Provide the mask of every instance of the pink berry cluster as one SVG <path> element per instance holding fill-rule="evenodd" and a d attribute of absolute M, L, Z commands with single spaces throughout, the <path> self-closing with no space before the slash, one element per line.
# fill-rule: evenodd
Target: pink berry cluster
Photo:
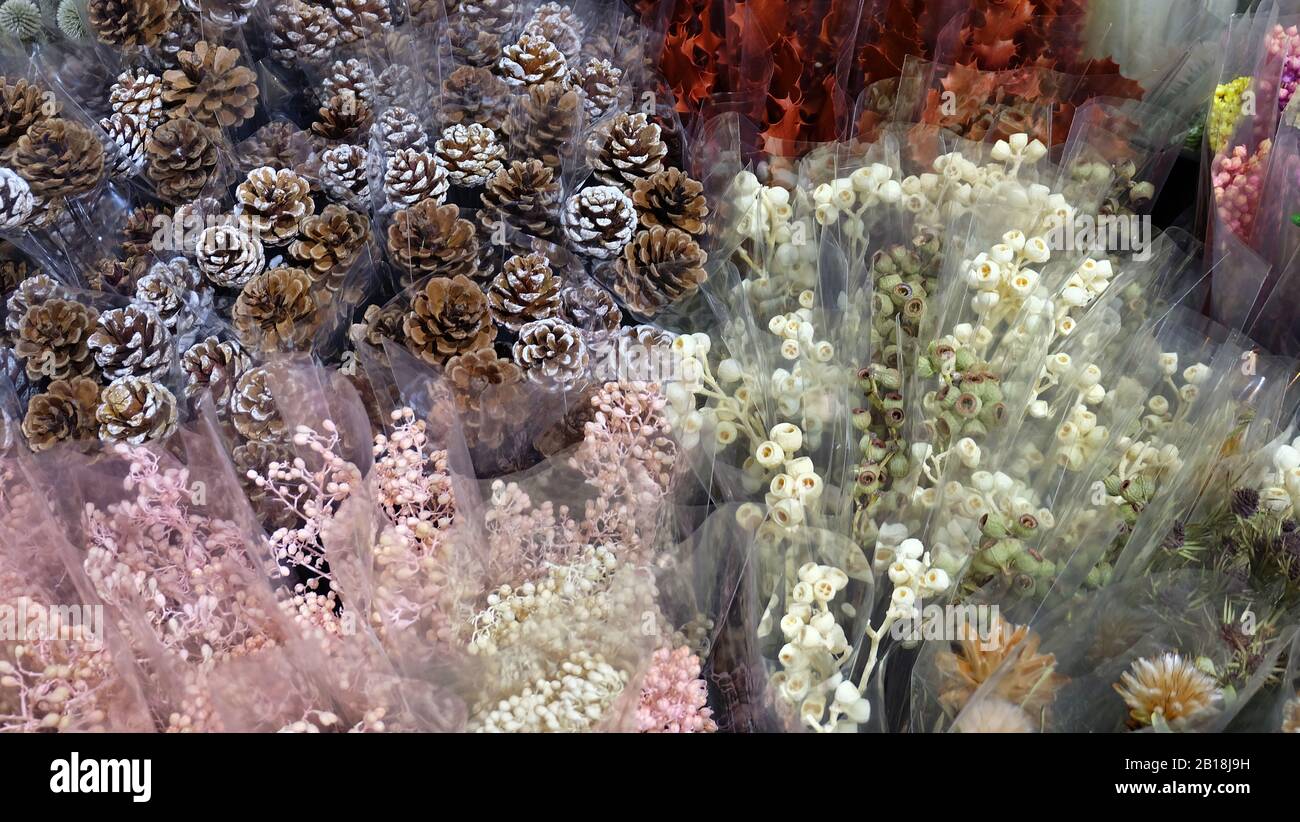
<path fill-rule="evenodd" d="M 1247 240 L 1250 236 L 1265 178 L 1266 166 L 1272 145 L 1271 140 L 1263 140 L 1253 154 L 1248 151 L 1245 146 L 1240 145 L 1214 159 L 1211 172 L 1216 209 L 1223 224 L 1237 236 Z"/>
<path fill-rule="evenodd" d="M 700 677 L 701 661 L 688 647 L 682 646 L 673 650 L 659 649 L 654 654 L 643 684 L 636 716 L 639 731 L 645 733 L 709 733 L 718 730 L 710 709 L 705 707 L 707 699 L 707 685 Z"/>
<path fill-rule="evenodd" d="M 1278 106 L 1280 111 L 1285 109 L 1300 82 L 1300 30 L 1294 25 L 1287 27 L 1275 24 L 1267 39 L 1267 49 L 1270 57 L 1281 61 L 1278 95 Z"/>

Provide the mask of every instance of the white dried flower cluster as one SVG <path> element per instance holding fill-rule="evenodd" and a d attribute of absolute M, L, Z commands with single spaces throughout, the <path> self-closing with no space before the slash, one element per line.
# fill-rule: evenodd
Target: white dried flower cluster
<path fill-rule="evenodd" d="M 601 656 L 579 651 L 561 663 L 553 676 L 538 680 L 518 693 L 501 700 L 491 707 L 476 712 L 470 721 L 470 730 L 482 733 L 573 732 L 587 731 L 596 727 L 623 690 L 629 678 L 627 672 L 615 669 Z"/>
<path fill-rule="evenodd" d="M 1272 451 L 1270 458 L 1271 465 L 1265 469 L 1260 496 L 1261 503 L 1266 509 L 1285 514 L 1289 514 L 1300 509 L 1300 437 L 1296 437 L 1288 445 L 1284 438 Z"/>
<path fill-rule="evenodd" d="M 789 592 L 785 613 L 779 624 L 786 643 L 777 655 L 783 669 L 771 677 L 771 684 L 781 699 L 798 710 L 800 722 L 818 730 L 833 730 L 840 720 L 835 715 L 825 724 L 829 693 L 842 710 L 846 703 L 852 703 L 857 719 L 846 719 L 847 723 L 865 722 L 871 710 L 866 700 L 839 700 L 837 690 L 845 682 L 840 669 L 852 651 L 844 630 L 830 610 L 830 604 L 848 584 L 850 578 L 836 567 L 809 562 L 798 568 L 798 580 Z"/>
<path fill-rule="evenodd" d="M 867 211 L 882 204 L 892 205 L 900 201 L 903 193 L 902 185 L 892 178 L 894 170 L 885 164 L 875 163 L 856 170 L 846 177 L 838 178 L 829 183 L 823 183 L 812 189 L 815 206 L 814 217 L 818 224 L 825 226 L 840 222 L 846 236 L 853 239 L 860 239 L 865 233 L 864 217 Z"/>
<path fill-rule="evenodd" d="M 933 487 L 918 491 L 914 500 L 929 511 L 941 505 L 931 536 L 935 566 L 944 568 L 951 574 L 957 574 L 966 559 L 979 547 L 981 519 L 987 515 L 997 516 L 1006 521 L 1017 521 L 1028 515 L 1033 517 L 1038 528 L 1053 528 L 1056 519 L 1049 509 L 1041 505 L 1034 490 L 1023 481 L 1001 471 L 974 471 L 965 482 L 951 480 L 944 486 L 942 495 Z M 891 550 L 882 555 L 879 542 L 874 565 L 878 567 L 895 552 Z M 879 540 L 884 540 L 884 527 Z"/>
<path fill-rule="evenodd" d="M 901 180 L 902 208 L 915 216 L 918 227 L 941 228 L 950 220 L 969 212 L 981 203 L 1001 199 L 1012 205 L 1027 204 L 1044 192 L 1042 186 L 1024 184 L 1016 178 L 1024 162 L 1034 163 L 1046 154 L 1046 147 L 1036 139 L 1031 141 L 1026 134 L 1017 134 L 996 144 L 992 154 L 993 162 L 981 165 L 967 158 L 959 151 L 941 155 L 932 163 L 932 172 L 909 176 Z"/>

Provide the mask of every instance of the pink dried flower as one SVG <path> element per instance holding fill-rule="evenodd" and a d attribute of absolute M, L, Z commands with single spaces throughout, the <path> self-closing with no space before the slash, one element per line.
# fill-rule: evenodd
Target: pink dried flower
<path fill-rule="evenodd" d="M 718 730 L 711 709 L 707 708 L 707 685 L 700 677 L 701 661 L 688 647 L 679 647 L 674 650 L 660 649 L 654 653 L 649 671 L 645 675 L 636 716 L 638 731 L 645 733 L 709 733 Z"/>
<path fill-rule="evenodd" d="M 1272 147 L 1271 140 L 1263 140 L 1253 154 L 1249 154 L 1245 146 L 1235 146 L 1230 152 L 1215 157 L 1212 164 L 1212 180 L 1216 207 L 1220 218 L 1228 229 L 1242 239 L 1249 240 L 1252 232 L 1255 214 L 1263 187 L 1267 161 Z"/>

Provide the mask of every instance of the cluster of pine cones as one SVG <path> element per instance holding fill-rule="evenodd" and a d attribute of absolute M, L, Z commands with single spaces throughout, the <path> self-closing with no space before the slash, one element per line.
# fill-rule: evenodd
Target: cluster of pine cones
<path fill-rule="evenodd" d="M 701 184 L 685 173 L 680 127 L 647 62 L 640 22 L 617 3 L 571 6 L 542 0 L 91 0 L 59 6 L 56 26 L 24 39 L 42 54 L 26 77 L 0 77 L 0 272 L 4 326 L 0 387 L 0 448 L 23 442 L 34 451 L 69 442 L 159 440 L 210 402 L 241 472 L 287 456 L 290 438 L 277 402 L 277 362 L 305 356 L 340 367 L 379 415 L 385 383 L 375 372 L 400 356 L 443 377 L 472 448 L 494 449 L 526 428 L 529 403 L 538 392 L 574 394 L 563 405 L 584 409 L 583 394 L 614 375 L 606 366 L 623 347 L 666 345 L 671 338 L 651 321 L 691 301 L 706 277 L 703 245 L 709 211 Z M 558 427 L 526 433 L 529 447 L 546 454 L 574 440 L 583 420 L 567 419 Z"/>

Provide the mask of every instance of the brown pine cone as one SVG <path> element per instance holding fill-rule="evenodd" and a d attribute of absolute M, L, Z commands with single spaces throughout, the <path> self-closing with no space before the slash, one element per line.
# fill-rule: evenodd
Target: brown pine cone
<path fill-rule="evenodd" d="M 168 209 L 158 207 L 151 204 L 144 204 L 131 210 L 119 231 L 120 239 L 120 253 L 125 257 L 144 257 L 154 252 L 154 236 L 160 226 L 165 225 L 170 216 Z"/>
<path fill-rule="evenodd" d="M 311 125 L 311 131 L 326 140 L 334 142 L 353 141 L 366 134 L 373 121 L 373 112 L 370 105 L 350 91 L 346 91 L 329 98 L 325 105 L 318 110 L 317 118 Z"/>
<path fill-rule="evenodd" d="M 16 290 L 23 281 L 39 273 L 34 267 L 33 263 L 29 260 L 15 247 L 7 241 L 0 240 L 0 295 L 6 295 Z"/>
<path fill-rule="evenodd" d="M 596 130 L 590 145 L 593 175 L 605 184 L 618 186 L 631 191 L 636 180 L 648 177 L 662 170 L 668 148 L 661 138 L 660 125 L 650 122 L 646 113 L 621 113 L 602 128 Z"/>
<path fill-rule="evenodd" d="M 99 316 L 96 329 L 87 342 L 104 377 L 110 380 L 129 375 L 161 379 L 170 368 L 175 351 L 171 335 L 161 317 L 154 311 L 141 306 L 132 305 L 104 312 Z"/>
<path fill-rule="evenodd" d="M 367 306 L 361 322 L 353 324 L 349 330 L 349 338 L 356 344 L 365 344 L 382 349 L 384 339 L 391 340 L 402 345 L 406 344 L 404 325 L 410 306 L 404 300 L 396 300 L 382 307 L 374 304 Z"/>
<path fill-rule="evenodd" d="M 177 54 L 185 50 L 192 50 L 195 45 L 203 39 L 202 25 L 199 16 L 182 7 L 172 16 L 169 28 L 162 35 L 157 47 L 159 52 L 174 62 Z"/>
<path fill-rule="evenodd" d="M 185 119 L 167 121 L 153 130 L 147 146 L 149 161 L 147 176 L 156 184 L 159 198 L 175 202 L 191 200 L 198 197 L 211 178 L 216 168 L 218 159 L 217 148 L 207 131 L 195 121 Z"/>
<path fill-rule="evenodd" d="M 110 88 L 109 101 L 113 113 L 132 116 L 141 122 L 143 127 L 150 130 L 161 124 L 165 118 L 163 107 L 163 87 L 162 78 L 143 67 L 122 71 Z"/>
<path fill-rule="evenodd" d="M 531 86 L 553 81 L 567 83 L 568 67 L 564 54 L 550 41 L 543 36 L 526 32 L 521 34 L 517 42 L 504 47 L 498 65 L 498 72 L 507 84 L 514 86 Z"/>
<path fill-rule="evenodd" d="M 402 106 L 394 106 L 385 110 L 377 120 L 372 129 L 383 151 L 387 155 L 405 149 L 420 152 L 426 151 L 428 146 L 428 135 L 419 118 Z"/>
<path fill-rule="evenodd" d="M 368 65 L 355 58 L 334 61 L 325 71 L 318 96 L 318 100 L 327 101 L 332 96 L 346 92 L 353 94 L 359 99 L 373 106 L 373 85 L 376 77 Z"/>
<path fill-rule="evenodd" d="M 458 67 L 442 81 L 442 121 L 449 124 L 465 124 L 476 123 L 493 126 L 504 119 L 510 97 L 510 88 L 488 68 L 464 65 Z"/>
<path fill-rule="evenodd" d="M 448 174 L 431 153 L 407 149 L 400 149 L 387 156 L 383 185 L 386 198 L 392 208 L 401 208 L 410 206 L 427 199 L 442 204 L 445 200 L 448 187 Z"/>
<path fill-rule="evenodd" d="M 331 204 L 326 206 L 320 214 L 306 218 L 301 225 L 301 237 L 290 246 L 289 252 L 292 256 L 307 265 L 317 281 L 332 271 L 346 269 L 356 259 L 361 250 L 370 241 L 370 222 L 367 217 L 338 204 Z"/>
<path fill-rule="evenodd" d="M 248 348 L 267 353 L 284 350 L 297 350 L 310 340 L 320 325 L 321 308 L 312 292 L 312 278 L 302 269 L 281 266 L 269 269 L 251 279 L 243 288 L 235 303 L 232 313 L 233 322 L 243 344 Z"/>
<path fill-rule="evenodd" d="M 548 1 L 539 5 L 532 14 L 529 22 L 540 22 L 550 24 L 560 24 L 570 27 L 579 37 L 585 33 L 585 24 L 579 15 L 571 8 L 554 1 Z"/>
<path fill-rule="evenodd" d="M 230 410 L 231 420 L 238 432 L 248 440 L 268 443 L 283 442 L 286 438 L 287 427 L 284 419 L 280 413 L 271 390 L 272 374 L 268 367 L 261 366 L 248 369 L 239 376 L 230 397 Z"/>
<path fill-rule="evenodd" d="M 464 188 L 474 188 L 482 185 L 502 168 L 505 150 L 498 142 L 494 131 L 488 127 L 474 123 L 469 125 L 457 124 L 446 127 L 435 145 L 435 152 L 444 169 L 451 184 Z"/>
<path fill-rule="evenodd" d="M 231 451 L 232 463 L 251 507 L 259 522 L 266 528 L 272 531 L 282 527 L 293 527 L 297 522 L 296 514 L 273 495 L 268 493 L 265 486 L 259 486 L 247 476 L 250 470 L 261 476 L 265 476 L 271 462 L 291 463 L 295 455 L 285 443 L 243 442 Z"/>
<path fill-rule="evenodd" d="M 563 230 L 571 246 L 578 252 L 597 259 L 610 259 L 619 255 L 631 239 L 637 227 L 637 215 L 631 199 L 619 188 L 612 186 L 595 186 L 581 191 L 568 198 L 562 216 Z"/>
<path fill-rule="evenodd" d="M 492 31 L 479 28 L 464 20 L 457 18 L 449 23 L 447 30 L 448 41 L 452 55 L 456 63 L 473 67 L 488 67 L 495 66 L 501 55 L 501 37 Z"/>
<path fill-rule="evenodd" d="M 622 70 L 608 60 L 595 59 L 588 61 L 576 78 L 575 84 L 581 91 L 584 109 L 589 121 L 595 121 L 620 108 Z"/>
<path fill-rule="evenodd" d="M 18 174 L 7 168 L 0 168 L 0 230 L 14 229 L 26 222 L 31 216 L 36 204 L 30 185 Z"/>
<path fill-rule="evenodd" d="M 492 348 L 487 347 L 453 357 L 446 363 L 444 371 L 466 438 L 471 446 L 495 447 L 501 444 L 509 433 L 517 426 L 519 415 L 527 412 L 523 405 L 527 397 L 521 386 L 523 371 L 510 360 L 498 357 Z"/>
<path fill-rule="evenodd" d="M 249 19 L 253 10 L 257 4 L 257 0 L 184 0 L 185 7 L 190 11 L 196 14 L 201 14 L 208 19 L 218 24 L 219 28 L 228 28 L 244 25 Z"/>
<path fill-rule="evenodd" d="M 529 379 L 535 382 L 568 385 L 578 381 L 583 377 L 589 364 L 589 354 L 580 331 L 562 320 L 552 318 L 530 322 L 521 328 L 513 348 L 514 360 L 525 372 Z"/>
<path fill-rule="evenodd" d="M 21 321 L 29 308 L 51 299 L 66 299 L 70 297 L 68 289 L 57 281 L 45 274 L 35 273 L 22 280 L 6 298 L 6 311 L 5 328 L 11 340 L 16 338 Z"/>
<path fill-rule="evenodd" d="M 99 424 L 99 438 L 104 441 L 136 444 L 168 437 L 176 429 L 177 405 L 175 397 L 165 386 L 146 377 L 125 376 L 113 381 L 102 391 L 96 417 Z"/>
<path fill-rule="evenodd" d="M 359 210 L 368 210 L 370 195 L 367 170 L 368 156 L 365 149 L 358 146 L 343 144 L 324 151 L 321 156 L 320 178 L 322 188 L 329 197 L 350 207 Z"/>
<path fill-rule="evenodd" d="M 179 0 L 89 0 L 87 9 L 90 26 L 101 42 L 121 47 L 155 46 L 170 26 L 172 17 L 179 7 Z"/>
<path fill-rule="evenodd" d="M 220 288 L 240 288 L 264 269 L 266 263 L 262 244 L 255 236 L 240 227 L 228 225 L 218 225 L 204 230 L 199 236 L 196 251 L 196 259 L 198 267 L 213 285 Z"/>
<path fill-rule="evenodd" d="M 124 258 L 108 257 L 101 257 L 93 263 L 88 274 L 88 281 L 92 288 L 101 291 L 109 291 L 125 294 L 132 293 L 136 287 L 137 282 L 146 272 L 146 260 L 141 257 L 128 257 Z"/>
<path fill-rule="evenodd" d="M 516 333 L 525 323 L 556 316 L 560 302 L 559 294 L 560 282 L 542 255 L 531 254 L 526 256 L 515 256 L 506 261 L 502 271 L 493 281 L 488 292 L 489 303 L 492 315 L 498 324 Z"/>
<path fill-rule="evenodd" d="M 12 145 L 36 122 L 47 119 L 57 113 L 59 105 L 56 98 L 46 96 L 51 93 L 44 87 L 21 78 L 0 76 L 0 152 Z M 53 113 L 47 106 L 47 100 L 52 101 L 55 107 Z"/>
<path fill-rule="evenodd" d="M 344 44 L 350 43 L 369 38 L 378 38 L 381 32 L 387 27 L 391 25 L 392 19 L 387 3 L 383 0 L 325 0 L 324 5 L 337 24 L 339 41 Z"/>
<path fill-rule="evenodd" d="M 261 167 L 248 173 L 246 180 L 236 188 L 236 214 L 247 220 L 264 244 L 276 246 L 288 243 L 298 234 L 300 221 L 314 213 L 315 205 L 311 195 L 311 187 L 308 181 L 292 170 Z"/>
<path fill-rule="evenodd" d="M 96 414 L 100 393 L 99 383 L 91 377 L 74 377 L 69 379 L 53 381 L 45 392 L 32 397 L 22 424 L 22 430 L 32 451 L 38 452 L 48 449 L 61 442 L 95 439 L 98 429 Z"/>
<path fill-rule="evenodd" d="M 494 231 L 498 222 L 504 220 L 507 225 L 516 230 L 535 237 L 552 240 L 558 231 L 553 218 L 560 207 L 561 189 L 551 169 L 538 160 L 529 160 L 524 162 L 514 161 L 500 170 L 488 181 L 480 197 L 484 207 L 480 213 L 480 221 L 489 232 Z"/>
<path fill-rule="evenodd" d="M 451 357 L 491 345 L 496 333 L 491 320 L 486 297 L 478 285 L 463 275 L 430 278 L 416 294 L 403 326 L 408 348 L 431 364 L 443 364 Z"/>
<path fill-rule="evenodd" d="M 264 125 L 237 146 L 235 153 L 244 172 L 265 166 L 298 170 L 310 162 L 314 149 L 311 138 L 294 124 L 286 120 L 275 120 Z"/>
<path fill-rule="evenodd" d="M 268 42 L 272 57 L 289 67 L 304 61 L 309 64 L 324 61 L 339 43 L 339 25 L 324 7 L 297 0 L 282 0 L 271 8 Z"/>
<path fill-rule="evenodd" d="M 566 287 L 560 291 L 559 317 L 579 329 L 594 334 L 614 332 L 620 327 L 623 317 L 622 310 L 609 292 L 598 284 L 590 280 L 579 284 Z"/>
<path fill-rule="evenodd" d="M 59 118 L 48 118 L 35 123 L 13 145 L 6 156 L 6 163 L 29 183 L 34 197 L 44 200 L 60 197 L 74 197 L 95 188 L 102 178 L 104 170 L 104 148 L 92 131 L 76 122 Z"/>
<path fill-rule="evenodd" d="M 163 101 L 168 105 L 170 116 L 192 119 L 205 126 L 235 128 L 254 114 L 259 93 L 256 74 L 246 66 L 239 64 L 242 55 L 238 50 L 202 41 L 191 51 L 181 51 L 177 57 L 178 68 L 163 72 Z"/>
<path fill-rule="evenodd" d="M 576 60 L 579 59 L 582 45 L 579 30 L 569 23 L 577 18 L 570 12 L 567 19 L 557 15 L 535 15 L 524 27 L 523 32 L 547 40 L 563 55 L 568 65 L 574 65 Z"/>
<path fill-rule="evenodd" d="M 644 226 L 660 226 L 679 229 L 695 237 L 702 235 L 705 229 L 704 220 L 709 212 L 702 184 L 675 168 L 667 168 L 648 177 L 635 180 L 632 199 L 638 213 L 640 224 Z"/>
<path fill-rule="evenodd" d="M 453 204 L 440 206 L 434 200 L 424 200 L 410 207 L 397 211 L 387 231 L 387 246 L 394 264 L 402 268 L 414 279 L 428 274 L 446 278 L 461 276 L 478 276 L 478 245 L 473 224 L 459 216 L 459 208 Z"/>
<path fill-rule="evenodd" d="M 23 360 L 30 379 L 62 379 L 93 374 L 95 362 L 88 345 L 88 340 L 95 328 L 97 313 L 93 308 L 68 300 L 54 298 L 32 305 L 24 314 L 19 322 L 14 345 L 14 353 Z"/>
<path fill-rule="evenodd" d="M 144 126 L 142 121 L 131 115 L 114 114 L 107 118 L 101 119 L 98 124 L 107 137 L 105 148 L 105 172 L 111 176 L 129 178 L 142 172 L 148 160 L 147 145 L 151 131 Z"/>
<path fill-rule="evenodd" d="M 180 251 L 194 257 L 201 233 L 208 228 L 223 225 L 238 226 L 239 222 L 237 218 L 228 212 L 221 201 L 212 197 L 200 197 L 177 206 L 172 214 L 171 233 L 166 244 L 169 250 Z M 197 282 L 202 283 L 201 276 Z"/>
<path fill-rule="evenodd" d="M 253 361 L 236 340 L 223 341 L 214 336 L 210 336 L 196 343 L 185 352 L 181 360 L 181 366 L 186 376 L 184 394 L 192 402 L 197 401 L 203 394 L 211 393 L 219 415 L 223 416 L 227 413 L 230 400 L 236 382 L 241 375 L 251 367 Z"/>
<path fill-rule="evenodd" d="M 614 291 L 627 306 L 638 313 L 652 316 L 668 306 L 694 294 L 707 277 L 703 267 L 708 257 L 690 235 L 680 230 L 655 226 L 638 233 L 625 249 L 615 268 Z"/>
<path fill-rule="evenodd" d="M 517 158 L 536 159 L 557 171 L 575 154 L 582 125 L 582 101 L 579 92 L 560 82 L 551 82 L 530 87 L 512 103 L 503 130 L 509 137 L 512 155 Z"/>
<path fill-rule="evenodd" d="M 174 339 L 188 334 L 198 320 L 204 307 L 199 292 L 194 291 L 184 282 L 171 275 L 165 265 L 158 264 L 137 281 L 135 295 L 136 301 L 156 312 Z"/>
<path fill-rule="evenodd" d="M 518 5 L 512 0 L 459 0 L 459 2 L 446 3 L 450 12 L 453 8 L 465 20 L 478 28 L 500 35 L 514 26 L 519 13 Z"/>

